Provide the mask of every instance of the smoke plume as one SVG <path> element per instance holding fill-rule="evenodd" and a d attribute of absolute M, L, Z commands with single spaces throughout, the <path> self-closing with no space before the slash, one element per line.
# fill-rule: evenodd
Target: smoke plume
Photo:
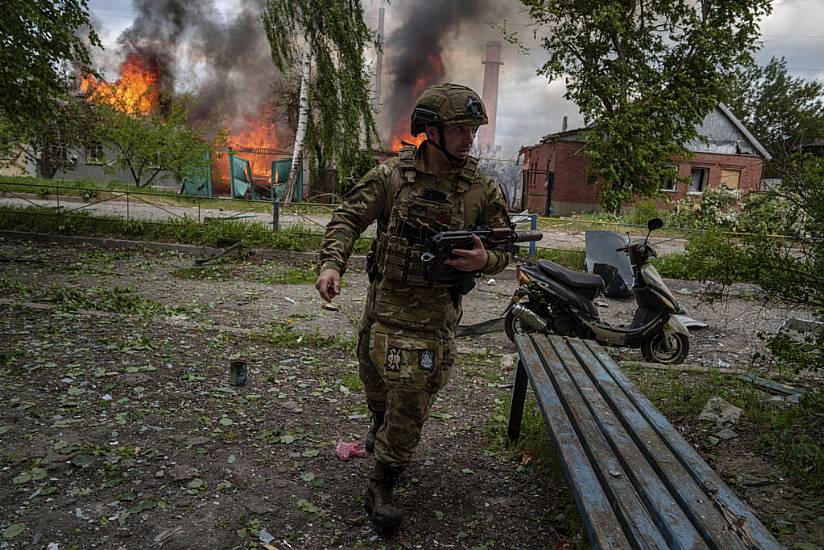
<path fill-rule="evenodd" d="M 268 41 L 260 20 L 260 4 L 255 0 L 238 0 L 230 12 L 220 12 L 214 0 L 132 0 L 137 15 L 131 27 L 124 31 L 118 39 L 122 55 L 134 52 L 159 71 L 161 91 L 189 91 L 193 93 L 192 122 L 196 124 L 210 122 L 228 125 L 230 131 L 241 128 L 248 117 L 260 118 L 271 95 L 271 85 L 277 73 L 271 59 Z"/>
<path fill-rule="evenodd" d="M 488 37 L 500 38 L 492 29 L 492 24 L 503 20 L 512 10 L 511 4 L 489 0 L 451 0 L 447 2 L 432 2 L 428 0 L 414 0 L 392 8 L 399 10 L 393 16 L 401 20 L 401 24 L 387 33 L 384 48 L 386 59 L 387 93 L 383 101 L 382 124 L 384 131 L 384 143 L 388 143 L 401 130 L 405 135 L 409 130 L 409 117 L 417 96 L 429 85 L 443 82 L 453 78 L 456 73 L 455 68 L 444 65 L 444 54 L 450 50 L 471 50 L 476 52 L 475 61 L 480 72 L 480 58 L 483 52 L 483 41 Z"/>

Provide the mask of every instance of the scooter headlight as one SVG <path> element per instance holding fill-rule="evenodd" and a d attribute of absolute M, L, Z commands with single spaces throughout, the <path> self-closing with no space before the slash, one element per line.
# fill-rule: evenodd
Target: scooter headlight
<path fill-rule="evenodd" d="M 531 279 L 522 270 L 520 265 L 516 265 L 516 274 L 518 282 L 523 285 L 531 283 Z"/>

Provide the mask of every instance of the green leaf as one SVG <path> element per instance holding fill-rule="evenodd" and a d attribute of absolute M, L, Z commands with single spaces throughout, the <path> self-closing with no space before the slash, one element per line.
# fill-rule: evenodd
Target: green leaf
<path fill-rule="evenodd" d="M 75 456 L 72 460 L 72 464 L 79 467 L 83 468 L 87 467 L 94 461 L 94 457 L 89 455 L 83 454 Z"/>
<path fill-rule="evenodd" d="M 291 444 L 297 439 L 295 435 L 291 434 L 284 434 L 280 436 L 280 443 L 287 444 Z"/>
<path fill-rule="evenodd" d="M 436 510 L 434 513 L 436 517 L 437 520 L 443 520 L 444 516 L 444 514 L 442 511 Z"/>
<path fill-rule="evenodd" d="M 231 418 L 224 416 L 219 420 L 220 425 L 227 427 L 233 425 L 234 423 Z"/>
<path fill-rule="evenodd" d="M 303 457 L 310 458 L 316 457 L 318 456 L 320 452 L 318 450 L 314 449 L 310 449 L 303 452 L 302 455 Z"/>
<path fill-rule="evenodd" d="M 10 426 L 0 426 L 0 435 L 7 433 L 11 429 Z"/>
<path fill-rule="evenodd" d="M 187 484 L 188 488 L 193 489 L 198 489 L 204 486 L 204 480 L 203 480 L 199 478 L 194 478 Z"/>
<path fill-rule="evenodd" d="M 31 469 L 31 479 L 34 481 L 38 481 L 47 478 L 47 470 L 40 468 L 36 467 Z"/>
<path fill-rule="evenodd" d="M 72 396 L 76 396 L 83 395 L 86 391 L 85 389 L 78 387 L 72 386 L 67 391 L 68 395 Z"/>
<path fill-rule="evenodd" d="M 471 475 L 475 473 L 472 469 L 468 468 L 461 469 L 463 474 Z"/>
<path fill-rule="evenodd" d="M 3 532 L 3 537 L 6 539 L 10 539 L 15 537 L 19 535 L 25 531 L 27 525 L 23 523 L 16 523 L 8 526 Z"/>
<path fill-rule="evenodd" d="M 19 474 L 12 479 L 13 483 L 17 485 L 21 485 L 27 483 L 32 480 L 32 475 L 28 472 L 24 472 Z"/>
<path fill-rule="evenodd" d="M 310 472 L 306 472 L 301 475 L 301 479 L 305 482 L 310 482 L 314 480 L 316 476 L 315 474 Z"/>
<path fill-rule="evenodd" d="M 429 415 L 433 418 L 439 419 L 446 420 L 453 418 L 454 416 L 448 413 L 436 412 L 434 412 Z"/>
<path fill-rule="evenodd" d="M 298 502 L 298 508 L 302 511 L 307 514 L 313 515 L 318 512 L 318 508 L 314 504 L 309 501 L 305 499 L 300 499 Z"/>
<path fill-rule="evenodd" d="M 232 464 L 236 462 L 236 458 L 235 455 L 229 455 L 228 460 L 227 458 L 227 463 Z"/>

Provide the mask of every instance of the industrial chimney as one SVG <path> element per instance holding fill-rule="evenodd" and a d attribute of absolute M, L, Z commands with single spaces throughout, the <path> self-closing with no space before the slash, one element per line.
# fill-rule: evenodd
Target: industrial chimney
<path fill-rule="evenodd" d="M 500 60 L 501 43 L 497 41 L 488 41 L 486 47 L 486 55 L 482 63 L 485 67 L 482 97 L 486 107 L 489 120 L 489 124 L 480 128 L 479 132 L 478 145 L 482 156 L 494 154 L 495 147 L 496 120 L 499 82 L 499 67 L 503 64 Z"/>

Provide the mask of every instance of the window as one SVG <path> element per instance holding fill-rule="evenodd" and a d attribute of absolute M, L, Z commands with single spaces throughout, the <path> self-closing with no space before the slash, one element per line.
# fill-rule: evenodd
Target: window
<path fill-rule="evenodd" d="M 722 169 L 721 171 L 720 184 L 718 185 L 726 187 L 731 190 L 738 190 L 740 185 L 741 170 L 728 170 Z"/>
<path fill-rule="evenodd" d="M 666 166 L 665 168 L 670 172 L 662 180 L 661 191 L 674 193 L 676 191 L 677 179 L 677 167 L 673 166 Z"/>
<path fill-rule="evenodd" d="M 96 142 L 87 147 L 85 152 L 86 154 L 86 164 L 104 164 L 105 160 L 105 155 L 102 143 Z"/>
<path fill-rule="evenodd" d="M 690 182 L 688 191 L 691 193 L 702 193 L 706 185 L 709 171 L 707 168 L 692 168 L 690 178 Z"/>

